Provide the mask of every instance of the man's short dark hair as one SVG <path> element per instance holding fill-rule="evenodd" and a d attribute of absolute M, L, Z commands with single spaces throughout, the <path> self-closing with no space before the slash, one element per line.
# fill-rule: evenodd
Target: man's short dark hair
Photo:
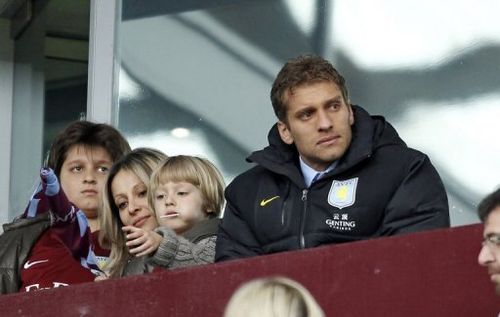
<path fill-rule="evenodd" d="M 482 200 L 478 206 L 478 215 L 481 221 L 484 222 L 489 215 L 495 208 L 500 207 L 500 188 L 497 189 L 497 190 L 487 196 Z"/>
<path fill-rule="evenodd" d="M 293 89 L 304 84 L 309 84 L 326 81 L 337 84 L 346 103 L 349 102 L 347 89 L 344 77 L 333 67 L 331 63 L 319 56 L 307 54 L 308 55 L 301 55 L 288 61 L 279 72 L 273 84 L 270 95 L 274 111 L 279 120 L 285 121 L 287 108 L 284 98 L 287 93 L 293 93 Z"/>
<path fill-rule="evenodd" d="M 131 150 L 128 143 L 118 130 L 110 125 L 101 123 L 94 123 L 87 121 L 74 121 L 56 136 L 50 148 L 47 165 L 55 171 L 56 175 L 59 176 L 63 164 L 66 159 L 68 150 L 75 145 L 80 145 L 92 147 L 97 146 L 104 148 L 107 152 L 113 162 L 114 162 Z"/>

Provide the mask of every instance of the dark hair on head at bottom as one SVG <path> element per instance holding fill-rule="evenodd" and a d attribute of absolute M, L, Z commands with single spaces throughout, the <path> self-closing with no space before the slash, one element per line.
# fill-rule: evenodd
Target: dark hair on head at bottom
<path fill-rule="evenodd" d="M 478 215 L 481 221 L 484 222 L 489 215 L 495 208 L 500 207 L 500 188 L 497 189 L 497 190 L 488 195 L 482 200 L 478 206 Z"/>

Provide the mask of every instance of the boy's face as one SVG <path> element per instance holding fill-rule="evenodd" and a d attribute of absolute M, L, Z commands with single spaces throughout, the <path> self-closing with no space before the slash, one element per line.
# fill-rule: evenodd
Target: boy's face
<path fill-rule="evenodd" d="M 147 193 L 147 187 L 133 172 L 125 170 L 120 170 L 116 175 L 112 181 L 111 186 L 112 198 L 119 211 L 120 219 L 125 226 L 132 226 L 147 230 L 152 230 L 157 227 L 157 222 L 148 204 Z"/>
<path fill-rule="evenodd" d="M 190 183 L 186 182 L 168 182 L 165 184 L 161 184 L 154 193 L 154 206 L 158 222 L 160 225 L 169 227 L 178 234 L 181 234 L 193 227 L 198 222 L 207 218 L 207 211 L 203 210 L 204 203 L 201 191 L 197 187 Z"/>
<path fill-rule="evenodd" d="M 103 148 L 98 146 L 92 147 L 81 145 L 75 145 L 70 147 L 66 154 L 66 158 L 61 168 L 60 175 L 61 186 L 70 201 L 83 211 L 87 217 L 91 219 L 97 217 L 97 213 L 102 199 L 101 194 L 107 175 L 112 164 L 112 161 L 107 151 Z"/>

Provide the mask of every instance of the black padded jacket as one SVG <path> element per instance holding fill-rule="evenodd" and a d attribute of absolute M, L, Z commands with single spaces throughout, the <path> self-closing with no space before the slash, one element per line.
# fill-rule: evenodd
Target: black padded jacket
<path fill-rule="evenodd" d="M 234 179 L 225 192 L 227 204 L 218 233 L 216 251 L 216 261 L 273 253 L 277 252 L 360 240 L 439 228 L 449 227 L 449 217 L 447 197 L 443 184 L 437 172 L 426 155 L 405 145 L 393 127 L 380 116 L 371 116 L 361 107 L 353 106 L 355 123 L 352 127 L 353 135 L 350 146 L 335 168 L 309 187 L 305 185 L 298 161 L 298 154 L 294 145 L 288 145 L 281 141 L 276 125 L 271 130 L 268 137 L 270 146 L 251 154 L 247 160 L 258 164 Z"/>
<path fill-rule="evenodd" d="M 0 294 L 14 293 L 19 291 L 21 284 L 20 272 L 32 248 L 41 235 L 50 227 L 53 220 L 50 212 L 33 218 L 29 218 L 19 219 L 7 224 L 2 225 L 4 232 L 0 237 Z"/>

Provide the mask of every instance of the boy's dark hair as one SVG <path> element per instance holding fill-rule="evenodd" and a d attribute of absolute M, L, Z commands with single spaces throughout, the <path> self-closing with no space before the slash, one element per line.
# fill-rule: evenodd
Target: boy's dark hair
<path fill-rule="evenodd" d="M 495 208 L 500 207 L 500 188 L 497 189 L 497 190 L 487 196 L 482 200 L 478 206 L 478 215 L 481 221 L 484 222 L 489 215 Z"/>
<path fill-rule="evenodd" d="M 292 93 L 294 88 L 306 84 L 310 84 L 324 81 L 336 83 L 341 91 L 345 103 L 349 102 L 347 89 L 344 77 L 333 67 L 331 63 L 319 56 L 309 55 L 301 55 L 295 58 L 288 60 L 278 74 L 273 84 L 270 96 L 274 111 L 279 120 L 285 121 L 287 109 L 284 98 L 287 92 Z"/>
<path fill-rule="evenodd" d="M 129 144 L 117 129 L 108 124 L 94 123 L 87 121 L 74 121 L 56 136 L 50 148 L 47 165 L 54 170 L 57 176 L 59 176 L 63 164 L 66 159 L 68 150 L 74 145 L 93 146 L 99 146 L 105 149 L 113 162 L 114 162 L 131 150 Z"/>

